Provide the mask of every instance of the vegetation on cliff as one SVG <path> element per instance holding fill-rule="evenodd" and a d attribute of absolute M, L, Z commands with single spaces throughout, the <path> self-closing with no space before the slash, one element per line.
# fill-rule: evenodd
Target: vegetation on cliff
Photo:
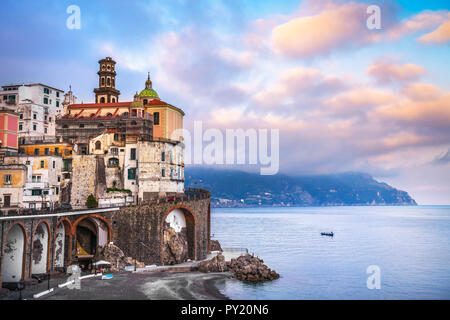
<path fill-rule="evenodd" d="M 290 176 L 279 174 L 271 176 L 263 176 L 258 174 L 239 171 L 208 169 L 202 168 L 187 168 L 185 172 L 186 187 L 203 188 L 211 191 L 212 206 L 219 207 L 273 206 L 320 206 L 343 205 L 416 205 L 415 200 L 410 197 L 407 192 L 399 190 L 383 182 L 377 182 L 370 174 L 360 173 L 346 173 L 309 176 Z"/>

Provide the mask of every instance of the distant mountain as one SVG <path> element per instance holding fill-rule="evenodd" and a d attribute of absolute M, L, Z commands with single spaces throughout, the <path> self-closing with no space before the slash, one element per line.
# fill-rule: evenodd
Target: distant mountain
<path fill-rule="evenodd" d="M 346 173 L 309 176 L 289 176 L 280 174 L 269 176 L 263 176 L 258 174 L 239 171 L 222 170 L 201 168 L 185 168 L 185 186 L 190 187 L 207 189 L 211 191 L 211 202 L 213 207 L 277 206 L 330 206 L 353 205 L 417 205 L 414 199 L 409 196 L 407 192 L 396 189 L 385 183 L 376 181 L 371 175 L 363 173 Z"/>

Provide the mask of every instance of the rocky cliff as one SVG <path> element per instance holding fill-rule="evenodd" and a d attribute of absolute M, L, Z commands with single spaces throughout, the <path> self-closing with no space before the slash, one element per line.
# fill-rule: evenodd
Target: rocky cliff
<path fill-rule="evenodd" d="M 411 198 L 407 192 L 395 188 L 383 182 L 376 181 L 372 176 L 364 173 L 347 173 L 310 176 L 290 176 L 279 174 L 271 176 L 264 176 L 247 172 L 198 168 L 187 168 L 185 172 L 186 187 L 204 188 L 211 191 L 211 205 L 215 207 L 277 206 L 330 206 L 353 205 L 416 205 L 415 200 Z"/>

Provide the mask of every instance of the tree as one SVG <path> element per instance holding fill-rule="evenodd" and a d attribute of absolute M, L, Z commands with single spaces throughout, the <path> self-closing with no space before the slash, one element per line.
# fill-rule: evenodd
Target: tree
<path fill-rule="evenodd" d="M 89 208 L 93 208 L 98 207 L 98 202 L 95 197 L 91 194 L 90 194 L 87 199 L 85 205 Z"/>

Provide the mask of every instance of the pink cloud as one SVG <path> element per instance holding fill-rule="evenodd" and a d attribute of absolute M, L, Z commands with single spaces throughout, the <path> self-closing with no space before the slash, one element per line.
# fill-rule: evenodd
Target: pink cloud
<path fill-rule="evenodd" d="M 443 93 L 441 89 L 431 84 L 419 83 L 411 83 L 402 89 L 402 93 L 410 99 L 413 100 L 420 100 L 420 101 L 433 99 L 442 96 Z"/>
<path fill-rule="evenodd" d="M 335 48 L 344 46 L 353 47 L 357 47 L 367 43 L 373 42 L 378 37 L 377 33 L 371 32 L 367 29 L 366 24 L 367 15 L 366 14 L 367 5 L 353 2 L 341 5 L 329 2 L 325 5 L 319 13 L 294 18 L 289 21 L 274 28 L 272 32 L 272 43 L 275 51 L 285 56 L 297 58 L 310 58 L 314 56 L 328 53 Z"/>
<path fill-rule="evenodd" d="M 425 69 L 421 66 L 413 64 L 408 64 L 398 65 L 391 63 L 383 61 L 379 61 L 374 63 L 367 68 L 366 72 L 371 76 L 376 79 L 378 83 L 402 82 L 407 81 L 415 80 L 421 77 L 425 73 Z"/>
<path fill-rule="evenodd" d="M 450 21 L 446 21 L 448 22 L 443 23 L 435 30 L 429 33 L 422 36 L 418 39 L 420 42 L 431 43 L 435 43 L 442 44 L 450 41 Z"/>
<path fill-rule="evenodd" d="M 444 10 L 434 11 L 427 10 L 408 18 L 404 19 L 391 29 L 388 34 L 388 38 L 395 40 L 401 37 L 437 28 L 437 29 L 417 39 L 422 42 L 435 42 L 442 43 L 448 41 L 448 37 L 449 33 L 448 28 L 448 24 L 450 17 L 450 12 Z"/>

